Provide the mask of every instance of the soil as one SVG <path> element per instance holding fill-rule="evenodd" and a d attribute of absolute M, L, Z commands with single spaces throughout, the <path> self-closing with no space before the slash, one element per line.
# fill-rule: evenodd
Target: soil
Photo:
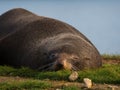
<path fill-rule="evenodd" d="M 47 79 L 49 80 L 42 80 L 42 81 L 51 83 L 53 83 L 51 84 L 55 86 L 47 90 L 64 90 L 61 88 L 65 87 L 70 86 L 75 86 L 83 90 L 120 90 L 120 85 L 108 84 L 99 84 L 93 83 L 92 88 L 89 89 L 85 87 L 83 83 L 75 82 L 60 81 L 54 81 Z M 31 80 L 29 79 L 28 79 L 20 77 L 16 76 L 18 77 L 10 77 L 4 76 L 0 76 L 0 83 L 3 82 L 15 82 L 13 81 L 17 82 L 15 81 L 20 82 L 27 80 Z"/>
<path fill-rule="evenodd" d="M 109 84 L 101 84 L 93 83 L 92 88 L 89 89 L 85 87 L 83 83 L 75 82 L 60 81 L 54 81 L 48 79 L 44 80 L 42 80 L 46 82 L 53 83 L 51 84 L 55 86 L 54 87 L 48 90 L 64 90 L 60 88 L 62 88 L 68 86 L 76 86 L 83 90 L 120 90 L 120 83 L 119 85 Z M 4 76 L 0 76 L 0 83 L 3 82 L 9 82 L 14 81 L 12 82 L 16 81 L 20 81 L 18 82 L 23 81 L 27 80 L 27 78 L 17 77 L 19 76 L 15 77 L 10 77 Z M 120 64 L 120 60 L 103 60 L 103 64 Z"/>

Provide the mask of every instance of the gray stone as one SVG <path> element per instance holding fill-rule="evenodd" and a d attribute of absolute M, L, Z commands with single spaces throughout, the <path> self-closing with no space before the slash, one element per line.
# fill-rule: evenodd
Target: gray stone
<path fill-rule="evenodd" d="M 74 81 L 78 79 L 78 73 L 76 71 L 72 72 L 72 73 L 69 77 L 70 82 L 71 81 Z"/>
<path fill-rule="evenodd" d="M 91 88 L 92 86 L 92 80 L 88 78 L 85 78 L 83 79 L 85 87 L 87 88 Z"/>

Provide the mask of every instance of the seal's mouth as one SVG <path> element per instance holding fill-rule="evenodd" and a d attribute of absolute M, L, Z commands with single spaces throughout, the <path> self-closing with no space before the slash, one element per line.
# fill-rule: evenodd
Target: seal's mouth
<path fill-rule="evenodd" d="M 69 70 L 78 71 L 79 69 L 76 64 L 75 62 L 67 62 L 67 60 L 65 60 L 61 63 L 60 63 L 57 61 L 44 65 L 38 68 L 39 71 L 54 71 L 63 70 L 61 69 Z M 78 64 L 78 63 L 77 62 L 77 64 Z"/>
<path fill-rule="evenodd" d="M 53 66 L 53 67 L 56 71 L 59 70 L 63 69 L 67 70 L 71 70 L 72 68 L 72 67 L 71 63 L 67 62 L 67 60 L 65 59 L 63 60 L 57 60 Z"/>
<path fill-rule="evenodd" d="M 40 71 L 56 71 L 64 69 L 70 70 L 71 69 L 71 65 L 69 65 L 69 68 L 64 66 L 63 64 L 57 63 L 57 65 L 55 61 L 54 63 L 50 63 L 42 66 L 37 69 Z M 68 66 L 68 65 L 67 64 L 67 66 Z"/>
<path fill-rule="evenodd" d="M 78 71 L 79 69 L 78 65 L 79 67 L 78 63 L 79 65 L 79 59 L 78 61 L 79 58 L 78 57 L 74 55 L 70 55 L 65 53 L 60 53 L 62 54 L 51 54 L 49 58 L 49 60 L 53 61 L 51 62 L 46 64 L 38 68 L 39 71 L 56 71 L 64 69 L 67 70 L 71 70 Z"/>

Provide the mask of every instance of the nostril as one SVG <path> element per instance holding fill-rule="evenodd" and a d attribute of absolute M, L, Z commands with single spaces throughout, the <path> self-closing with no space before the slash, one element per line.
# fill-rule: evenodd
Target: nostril
<path fill-rule="evenodd" d="M 56 65 L 60 68 L 64 67 L 63 66 L 63 64 L 59 63 Z"/>

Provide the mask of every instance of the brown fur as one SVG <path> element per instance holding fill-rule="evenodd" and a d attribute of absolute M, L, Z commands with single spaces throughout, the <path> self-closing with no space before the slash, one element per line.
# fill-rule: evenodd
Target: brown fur
<path fill-rule="evenodd" d="M 24 66 L 26 66 L 35 69 L 58 70 L 62 68 L 67 69 L 73 69 L 73 65 L 74 66 L 74 70 L 80 70 L 86 68 L 93 68 L 100 67 L 101 65 L 101 57 L 99 53 L 92 43 L 82 34 L 77 30 L 71 26 L 65 23 L 58 20 L 53 19 L 41 16 L 38 16 L 26 10 L 22 9 L 14 9 L 0 16 L 0 57 L 1 61 L 0 64 L 3 65 L 9 65 L 17 67 Z M 58 64 L 62 64 L 62 67 L 57 68 Z"/>

